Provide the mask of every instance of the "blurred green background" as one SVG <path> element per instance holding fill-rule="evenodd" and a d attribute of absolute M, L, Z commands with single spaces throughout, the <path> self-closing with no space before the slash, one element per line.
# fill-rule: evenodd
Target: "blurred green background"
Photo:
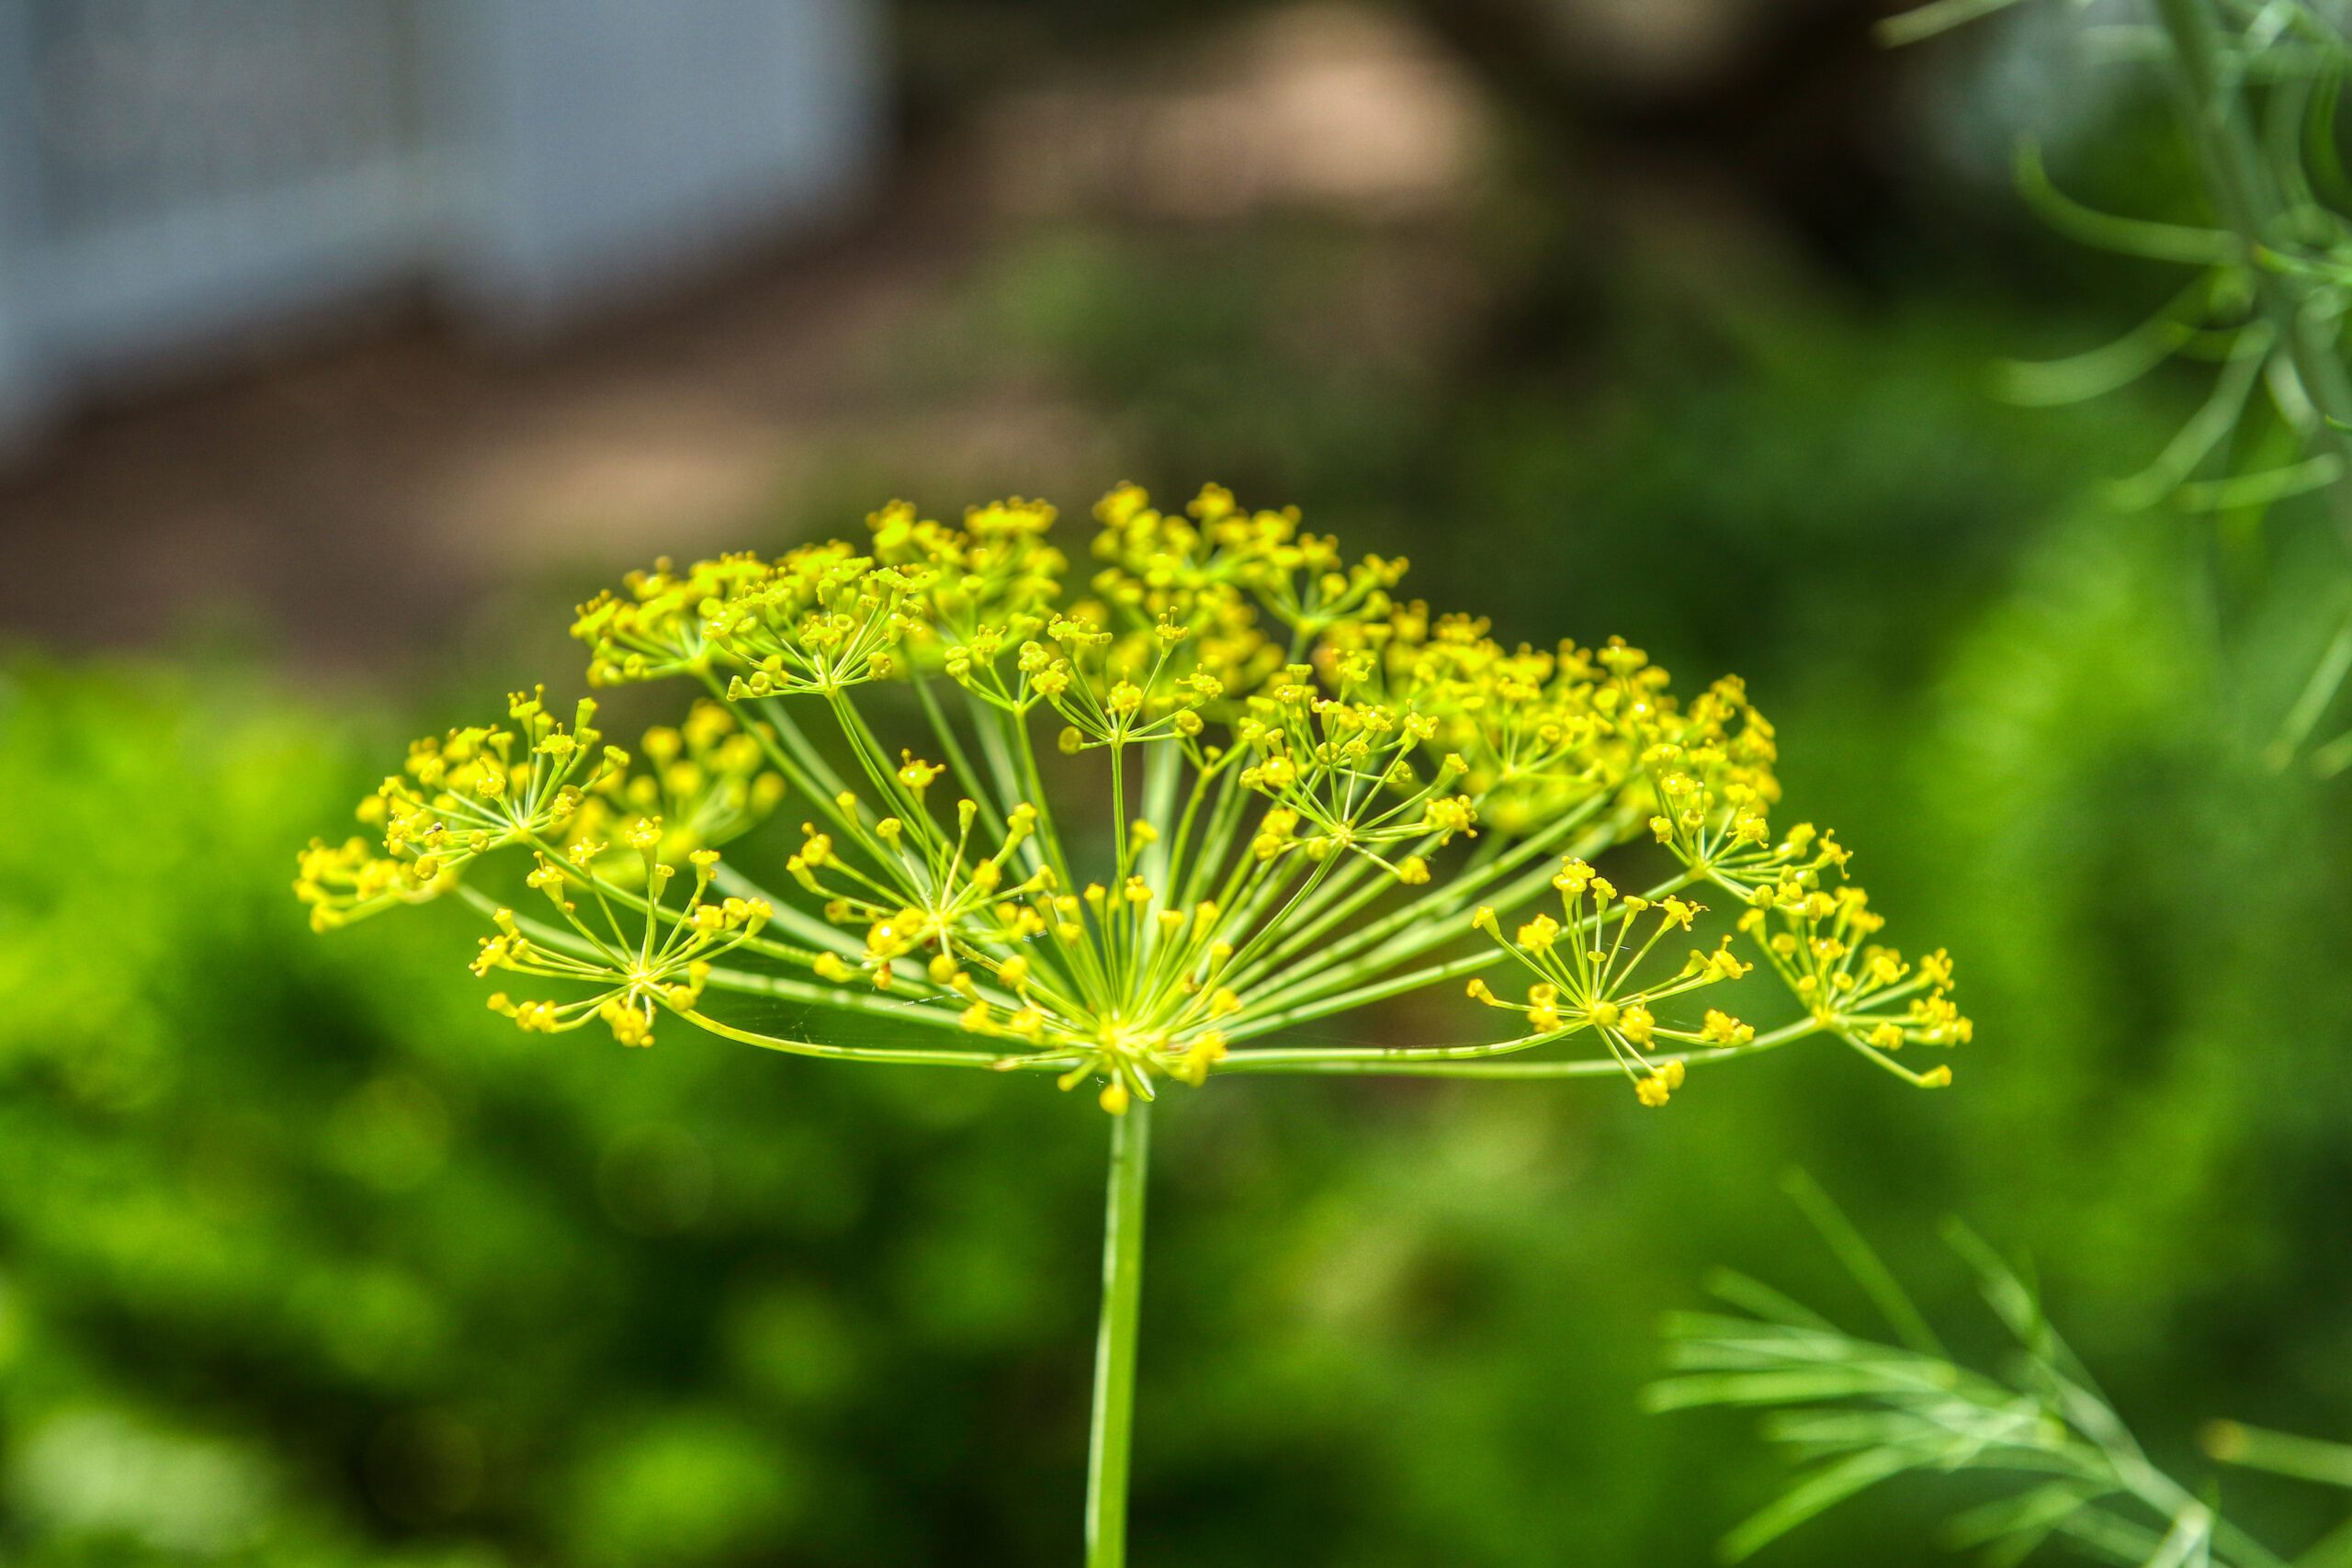
<path fill-rule="evenodd" d="M 1052 496 L 1072 518 L 1117 479 L 1182 495 L 1207 478 L 1414 565 L 1409 587 L 1521 638 L 1629 637 L 1691 682 L 1737 670 L 1781 728 L 1792 807 L 1838 829 L 1905 944 L 1951 946 L 1978 1032 L 1949 1094 L 1915 1094 L 1824 1048 L 1708 1074 L 1659 1116 L 1591 1086 L 1234 1081 L 1168 1103 L 1152 1183 L 1134 1555 L 1150 1565 L 1686 1564 L 1775 1490 L 1774 1464 L 1736 1416 L 1642 1416 L 1657 1320 L 1728 1263 L 1826 1305 L 1851 1300 L 1775 1183 L 1808 1168 L 1945 1317 L 1971 1288 L 1934 1239 L 1943 1212 L 2032 1255 L 2057 1316 L 2159 1457 L 2195 1473 L 2194 1427 L 2216 1414 L 2340 1437 L 2352 1430 L 2351 787 L 2269 773 L 2254 758 L 2344 611 L 2346 585 L 2314 519 L 2114 513 L 2101 486 L 2143 463 L 2199 393 L 2194 377 L 2054 412 L 1996 402 L 1993 360 L 2087 348 L 2171 283 L 2038 232 L 2001 183 L 2007 137 L 2041 130 L 2064 177 L 2122 209 L 2163 211 L 2181 155 L 2144 101 L 2077 73 L 2044 19 L 1881 54 L 1866 5 L 1087 7 L 924 0 L 891 18 L 900 150 L 871 209 L 840 235 L 527 352 L 485 355 L 410 316 L 88 412 L 0 481 L 14 645 L 0 670 L 0 1556 L 17 1563 L 1031 1564 L 1075 1559 L 1104 1128 L 1083 1096 L 786 1062 L 673 1030 L 655 1051 L 521 1035 L 483 1010 L 466 913 L 436 907 L 313 938 L 287 890 L 296 848 L 345 824 L 403 744 L 537 678 L 575 690 L 568 605 L 645 558 L 842 533 L 893 494 L 941 513 L 1002 491 Z M 1948 1500 L 1891 1494 L 1807 1529 L 1770 1562 L 1918 1563 Z M 2308 1499 L 2233 1491 L 2247 1525 L 2292 1536 Z"/>

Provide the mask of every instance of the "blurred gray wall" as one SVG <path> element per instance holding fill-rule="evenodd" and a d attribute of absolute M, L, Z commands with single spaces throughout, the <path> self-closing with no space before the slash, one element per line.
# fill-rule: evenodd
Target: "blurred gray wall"
<path fill-rule="evenodd" d="M 29 241 L 24 231 L 28 222 L 31 143 L 28 127 L 28 80 L 27 73 L 26 17 L 15 0 L 0 0 L 0 450 L 4 450 L 11 434 L 28 425 L 38 394 L 33 348 L 26 305 L 26 287 L 18 275 Z"/>
<path fill-rule="evenodd" d="M 780 215 L 825 210 L 865 175 L 875 154 L 879 21 L 862 0 L 699 0 L 650 5 L 645 0 L 507 0 L 456 7 L 455 67 L 465 85 L 467 210 L 459 276 L 471 295 L 490 309 L 553 316 L 775 222 Z"/>
<path fill-rule="evenodd" d="M 0 434 L 24 431 L 89 387 L 233 351 L 260 334 L 401 285 L 428 284 L 493 330 L 533 333 L 723 255 L 732 247 L 823 220 L 868 186 L 879 152 L 884 71 L 876 0 L 0 0 Z"/>

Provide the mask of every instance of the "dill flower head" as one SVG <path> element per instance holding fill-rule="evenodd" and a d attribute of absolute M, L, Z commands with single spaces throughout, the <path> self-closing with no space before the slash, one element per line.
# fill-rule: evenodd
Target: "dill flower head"
<path fill-rule="evenodd" d="M 1643 1105 L 1665 1105 L 1694 1066 L 1825 1035 L 1922 1087 L 1950 1080 L 1896 1060 L 1906 1048 L 1964 1043 L 1946 954 L 1907 959 L 1889 945 L 1838 840 L 1804 822 L 1777 829 L 1776 736 L 1735 678 L 1678 698 L 1665 671 L 1626 643 L 1505 647 L 1483 622 L 1400 596 L 1404 560 L 1345 555 L 1291 509 L 1250 511 L 1214 485 L 1174 512 L 1125 485 L 1100 501 L 1081 565 L 1055 542 L 1055 509 L 1018 499 L 971 509 L 953 526 L 896 502 L 867 519 L 866 537 L 639 571 L 578 612 L 592 686 L 678 680 L 699 693 L 678 724 L 649 730 L 633 754 L 603 743 L 590 701 L 561 724 L 536 691 L 512 698 L 505 720 L 424 741 L 358 811 L 381 838 L 310 847 L 295 886 L 319 928 L 455 893 L 492 920 L 472 967 L 553 984 L 490 1002 L 525 1030 L 563 1032 L 599 1021 L 624 1044 L 645 1045 L 664 1016 L 784 1052 L 843 1059 L 1047 1072 L 1117 1113 L 1168 1085 L 1250 1071 L 1399 1072 L 1449 1076 L 1623 1076 Z M 1371 1047 L 1311 1042 L 1333 1016 L 1432 987 L 1482 1039 Z M 769 998 L 887 1017 L 936 1044 L 864 1046 L 763 1033 L 729 1021 L 727 998 Z M 721 849 L 755 832 L 777 844 L 720 861 Z"/>

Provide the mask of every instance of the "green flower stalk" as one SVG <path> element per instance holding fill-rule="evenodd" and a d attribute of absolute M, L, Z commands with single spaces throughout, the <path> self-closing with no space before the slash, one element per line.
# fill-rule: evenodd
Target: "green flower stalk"
<path fill-rule="evenodd" d="M 590 701 L 564 726 L 537 691 L 513 698 L 506 721 L 423 741 L 358 813 L 382 838 L 310 847 L 296 886 L 322 931 L 392 906 L 457 895 L 492 922 L 473 964 L 559 994 L 490 1003 L 523 1029 L 563 1032 L 601 1021 L 623 1045 L 648 1045 L 665 1018 L 790 1055 L 1046 1076 L 1065 1090 L 1088 1085 L 1114 1124 L 1089 1516 L 1090 1563 L 1122 1562 L 1148 1106 L 1170 1086 L 1263 1072 L 1625 1079 L 1642 1105 L 1665 1106 L 1690 1070 L 1821 1035 L 1922 1088 L 1951 1081 L 1897 1057 L 1968 1039 L 1941 952 L 1909 963 L 1889 947 L 1835 837 L 1801 823 L 1775 832 L 1774 731 L 1729 677 L 1684 702 L 1638 648 L 1503 647 L 1481 622 L 1396 597 L 1403 560 L 1347 558 L 1290 510 L 1250 512 L 1212 485 L 1179 513 L 1125 486 L 1103 499 L 1084 576 L 1052 541 L 1053 508 L 1018 500 L 975 508 L 949 527 L 897 502 L 867 519 L 871 537 L 641 571 L 579 612 L 592 686 L 675 680 L 701 692 L 680 726 L 651 730 L 633 756 L 603 742 Z M 1434 987 L 1463 991 L 1499 1025 L 1469 1041 L 1362 1047 L 1315 1043 L 1313 1025 Z M 933 1043 L 858 1046 L 766 1032 L 729 1021 L 745 998 L 779 998 L 887 1020 Z M 782 879 L 758 885 L 718 852 L 790 807 Z M 1727 1002 L 1775 980 L 1786 1021 L 1744 1022 Z"/>

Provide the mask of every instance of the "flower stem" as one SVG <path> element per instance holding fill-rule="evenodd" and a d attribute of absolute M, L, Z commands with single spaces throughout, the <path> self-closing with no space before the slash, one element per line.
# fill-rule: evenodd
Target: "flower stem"
<path fill-rule="evenodd" d="M 1144 1200 L 1148 1148 L 1150 1103 L 1137 1097 L 1122 1115 L 1114 1116 L 1105 1211 L 1102 1301 L 1099 1325 L 1091 1418 L 1086 1511 L 1087 1568 L 1122 1568 L 1125 1562 L 1125 1533 L 1143 1249 Z"/>

